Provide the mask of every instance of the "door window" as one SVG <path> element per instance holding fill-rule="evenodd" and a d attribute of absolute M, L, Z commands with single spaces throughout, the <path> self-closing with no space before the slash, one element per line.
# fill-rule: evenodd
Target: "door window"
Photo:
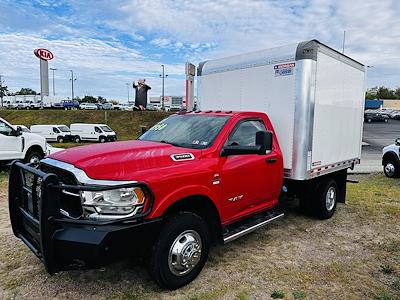
<path fill-rule="evenodd" d="M 261 120 L 248 120 L 240 123 L 236 127 L 231 134 L 227 140 L 226 145 L 247 146 L 256 146 L 256 133 L 259 131 L 266 131 L 266 128 L 264 124 Z"/>
<path fill-rule="evenodd" d="M 98 133 L 102 133 L 101 129 L 99 127 L 95 127 L 95 132 Z"/>
<path fill-rule="evenodd" d="M 7 136 L 11 136 L 13 132 L 13 130 L 10 126 L 5 123 L 1 121 L 0 122 L 0 134 L 6 135 Z"/>
<path fill-rule="evenodd" d="M 53 132 L 56 133 L 60 133 L 60 131 L 55 127 L 53 127 Z"/>

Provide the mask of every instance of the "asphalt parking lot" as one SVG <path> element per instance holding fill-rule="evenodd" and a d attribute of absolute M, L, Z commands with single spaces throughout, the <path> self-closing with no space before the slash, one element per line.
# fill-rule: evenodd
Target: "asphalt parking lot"
<path fill-rule="evenodd" d="M 382 157 L 382 149 L 386 146 L 394 143 L 394 140 L 400 136 L 400 121 L 396 120 L 391 120 L 387 123 L 382 122 L 364 123 L 363 140 L 361 164 L 356 166 L 353 172 L 360 173 L 365 173 L 382 171 L 381 161 Z"/>

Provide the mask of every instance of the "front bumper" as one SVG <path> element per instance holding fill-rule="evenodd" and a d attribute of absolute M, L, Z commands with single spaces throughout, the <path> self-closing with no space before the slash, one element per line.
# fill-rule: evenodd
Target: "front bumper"
<path fill-rule="evenodd" d="M 51 173 L 45 173 L 31 166 L 16 162 L 11 165 L 9 187 L 9 206 L 11 223 L 14 234 L 23 241 L 38 258 L 43 262 L 48 273 L 53 274 L 59 271 L 80 268 L 84 268 L 101 265 L 127 254 L 142 250 L 146 245 L 146 241 L 151 242 L 148 238 L 155 235 L 151 232 L 157 232 L 161 219 L 151 219 L 147 220 L 144 218 L 150 211 L 152 207 L 153 197 L 148 187 L 143 183 L 136 183 L 150 195 L 150 200 L 141 213 L 133 217 L 117 220 L 99 222 L 69 218 L 60 213 L 60 194 L 63 189 L 72 187 L 60 183 L 58 176 Z M 77 185 L 72 188 L 76 190 L 92 190 L 106 187 Z"/>

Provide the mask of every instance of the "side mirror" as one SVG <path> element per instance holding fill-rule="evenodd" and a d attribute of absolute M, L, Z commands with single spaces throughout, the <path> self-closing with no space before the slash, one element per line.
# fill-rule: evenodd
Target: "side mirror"
<path fill-rule="evenodd" d="M 221 156 L 237 155 L 244 154 L 256 154 L 263 155 L 267 154 L 272 151 L 273 139 L 272 132 L 268 131 L 260 131 L 256 133 L 256 146 L 250 146 L 230 145 L 224 146 L 221 152 Z"/>
<path fill-rule="evenodd" d="M 400 138 L 397 138 L 395 141 L 395 145 L 398 146 L 400 146 Z"/>
<path fill-rule="evenodd" d="M 18 125 L 15 131 L 14 130 L 14 135 L 17 136 L 21 136 L 22 134 L 22 128 L 19 126 Z"/>
<path fill-rule="evenodd" d="M 140 126 L 141 132 L 141 134 L 144 134 L 147 130 L 147 126 L 142 125 Z"/>
<path fill-rule="evenodd" d="M 260 153 L 258 154 L 264 154 L 268 153 L 272 151 L 273 143 L 273 136 L 272 132 L 268 131 L 258 131 L 256 134 L 256 145 L 259 146 L 260 146 Z"/>

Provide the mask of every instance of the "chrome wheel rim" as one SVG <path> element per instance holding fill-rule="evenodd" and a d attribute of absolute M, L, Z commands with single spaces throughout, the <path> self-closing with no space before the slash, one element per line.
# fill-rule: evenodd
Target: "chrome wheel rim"
<path fill-rule="evenodd" d="M 389 176 L 393 176 L 395 172 L 395 168 L 393 164 L 391 163 L 387 163 L 385 166 L 385 173 Z"/>
<path fill-rule="evenodd" d="M 31 157 L 30 158 L 29 163 L 38 163 L 40 161 L 40 157 L 36 155 L 35 155 Z"/>
<path fill-rule="evenodd" d="M 174 275 L 181 276 L 185 275 L 194 269 L 198 264 L 200 260 L 202 251 L 202 244 L 200 236 L 196 231 L 191 230 L 187 230 L 180 234 L 174 241 L 169 251 L 168 260 L 168 265 L 170 270 Z"/>
<path fill-rule="evenodd" d="M 334 208 L 336 201 L 336 189 L 334 187 L 330 187 L 327 192 L 326 197 L 326 208 L 329 212 L 330 211 Z"/>

